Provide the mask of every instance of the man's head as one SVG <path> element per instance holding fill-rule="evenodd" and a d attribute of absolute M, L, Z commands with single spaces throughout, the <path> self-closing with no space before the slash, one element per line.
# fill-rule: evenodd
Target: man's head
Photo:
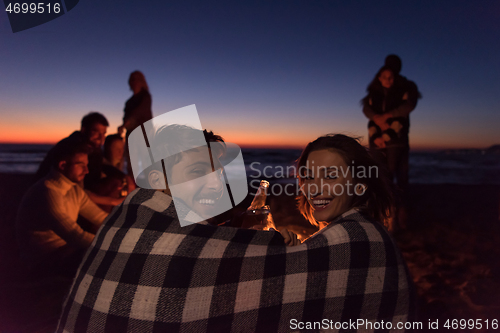
<path fill-rule="evenodd" d="M 91 112 L 82 118 L 81 125 L 81 131 L 87 138 L 87 139 L 94 149 L 99 148 L 103 145 L 105 139 L 107 128 L 109 124 L 106 118 L 101 114 L 97 112 Z"/>
<path fill-rule="evenodd" d="M 204 139 L 208 144 L 204 146 L 199 146 L 199 136 L 201 131 L 183 125 L 171 125 L 162 127 L 156 132 L 154 138 L 150 144 L 162 156 L 169 156 L 145 170 L 145 174 L 149 188 L 161 189 L 168 194 L 181 201 L 202 217 L 213 217 L 217 208 L 218 201 L 223 195 L 224 183 L 222 179 L 222 166 L 219 159 L 225 152 L 225 145 L 222 138 L 210 131 L 203 130 Z"/>
<path fill-rule="evenodd" d="M 396 76 L 400 73 L 402 66 L 402 62 L 399 56 L 398 56 L 394 54 L 390 54 L 385 58 L 385 62 L 384 66 L 385 66 L 391 69 Z"/>
<path fill-rule="evenodd" d="M 85 143 L 76 142 L 68 137 L 57 144 L 54 149 L 54 154 L 53 167 L 74 183 L 80 183 L 88 172 L 88 155 L 90 151 L 89 145 Z"/>

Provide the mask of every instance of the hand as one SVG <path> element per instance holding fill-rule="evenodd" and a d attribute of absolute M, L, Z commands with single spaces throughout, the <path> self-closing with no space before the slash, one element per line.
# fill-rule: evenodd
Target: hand
<path fill-rule="evenodd" d="M 248 229 L 255 230 L 264 230 L 265 226 L 264 224 L 256 224 L 252 226 Z"/>
<path fill-rule="evenodd" d="M 392 113 L 393 112 L 387 112 L 383 114 L 382 113 L 382 118 L 383 116 L 386 121 L 389 119 L 394 117 Z"/>
<path fill-rule="evenodd" d="M 122 197 L 118 198 L 113 198 L 112 201 L 111 205 L 115 206 L 119 205 L 124 201 L 126 197 Z"/>
<path fill-rule="evenodd" d="M 389 129 L 390 127 L 387 123 L 383 122 L 385 123 L 381 123 L 379 126 L 381 130 L 381 131 L 385 131 Z"/>
<path fill-rule="evenodd" d="M 379 126 L 382 131 L 389 129 L 389 125 L 386 122 L 389 117 L 388 118 L 385 114 L 383 115 L 375 115 L 373 118 L 373 120 L 377 126 Z"/>
<path fill-rule="evenodd" d="M 125 129 L 126 130 L 124 125 L 122 125 L 118 127 L 117 132 L 119 135 L 123 136 L 122 133 L 124 133 Z"/>
<path fill-rule="evenodd" d="M 298 239 L 297 235 L 294 233 L 285 228 L 280 231 L 280 232 L 284 239 L 285 244 L 288 246 L 293 246 L 300 245 L 301 243 L 300 239 Z M 273 230 L 275 229 L 271 229 L 269 230 Z"/>

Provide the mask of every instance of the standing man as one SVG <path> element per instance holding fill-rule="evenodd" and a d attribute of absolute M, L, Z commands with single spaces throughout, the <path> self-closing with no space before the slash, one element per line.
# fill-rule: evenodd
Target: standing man
<path fill-rule="evenodd" d="M 416 84 L 400 74 L 402 63 L 401 59 L 396 54 L 389 54 L 385 60 L 385 66 L 391 69 L 394 74 L 394 80 L 393 87 L 397 94 L 402 96 L 404 102 L 401 107 L 391 111 L 387 122 L 389 123 L 392 118 L 404 118 L 407 123 L 407 130 L 403 133 L 404 137 L 402 141 L 404 143 L 397 148 L 392 148 L 393 152 L 388 153 L 387 158 L 388 165 L 391 172 L 396 178 L 397 186 L 404 192 L 408 190 L 409 170 L 409 114 L 414 110 L 421 95 Z"/>

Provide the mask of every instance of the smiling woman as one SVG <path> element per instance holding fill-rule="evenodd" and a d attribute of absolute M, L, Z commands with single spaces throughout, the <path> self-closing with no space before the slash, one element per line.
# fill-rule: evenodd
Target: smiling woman
<path fill-rule="evenodd" d="M 372 219 L 382 223 L 390 217 L 394 199 L 391 185 L 387 177 L 387 170 L 376 162 L 371 156 L 365 147 L 361 146 L 354 138 L 338 134 L 320 137 L 307 145 L 298 160 L 297 166 L 302 193 L 299 197 L 299 208 L 301 212 L 312 224 L 317 225 L 319 221 L 329 223 L 352 208 L 356 208 Z"/>
<path fill-rule="evenodd" d="M 323 221 L 330 221 L 348 210 L 352 205 L 354 192 L 358 195 L 363 195 L 358 191 L 352 192 L 353 179 L 349 171 L 343 176 L 342 174 L 338 175 L 336 171 L 338 167 L 342 170 L 348 170 L 347 166 L 342 157 L 338 152 L 332 150 L 322 149 L 310 153 L 307 160 L 311 164 L 316 166 L 309 169 L 303 180 L 305 186 L 304 189 L 306 191 L 308 203 L 314 208 L 313 215 L 316 220 Z"/>

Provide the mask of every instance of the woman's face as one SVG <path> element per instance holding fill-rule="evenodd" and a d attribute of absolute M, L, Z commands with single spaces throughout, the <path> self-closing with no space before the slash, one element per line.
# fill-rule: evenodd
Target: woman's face
<path fill-rule="evenodd" d="M 139 74 L 135 73 L 131 75 L 129 79 L 129 83 L 130 89 L 135 93 L 133 94 L 140 92 L 143 86 L 142 81 L 142 80 Z"/>
<path fill-rule="evenodd" d="M 110 146 L 110 158 L 112 161 L 116 160 L 120 160 L 123 158 L 124 150 L 124 141 L 120 140 L 117 139 L 112 142 Z"/>
<path fill-rule="evenodd" d="M 313 217 L 318 221 L 324 221 L 329 222 L 350 209 L 352 205 L 354 190 L 354 186 L 352 178 L 351 171 L 340 154 L 332 150 L 323 149 L 309 153 L 304 171 L 301 171 L 302 185 L 302 189 L 309 203 L 313 209 Z"/>
<path fill-rule="evenodd" d="M 381 84 L 384 88 L 391 88 L 394 82 L 394 76 L 391 70 L 385 70 L 380 74 L 379 78 L 378 78 Z"/>

